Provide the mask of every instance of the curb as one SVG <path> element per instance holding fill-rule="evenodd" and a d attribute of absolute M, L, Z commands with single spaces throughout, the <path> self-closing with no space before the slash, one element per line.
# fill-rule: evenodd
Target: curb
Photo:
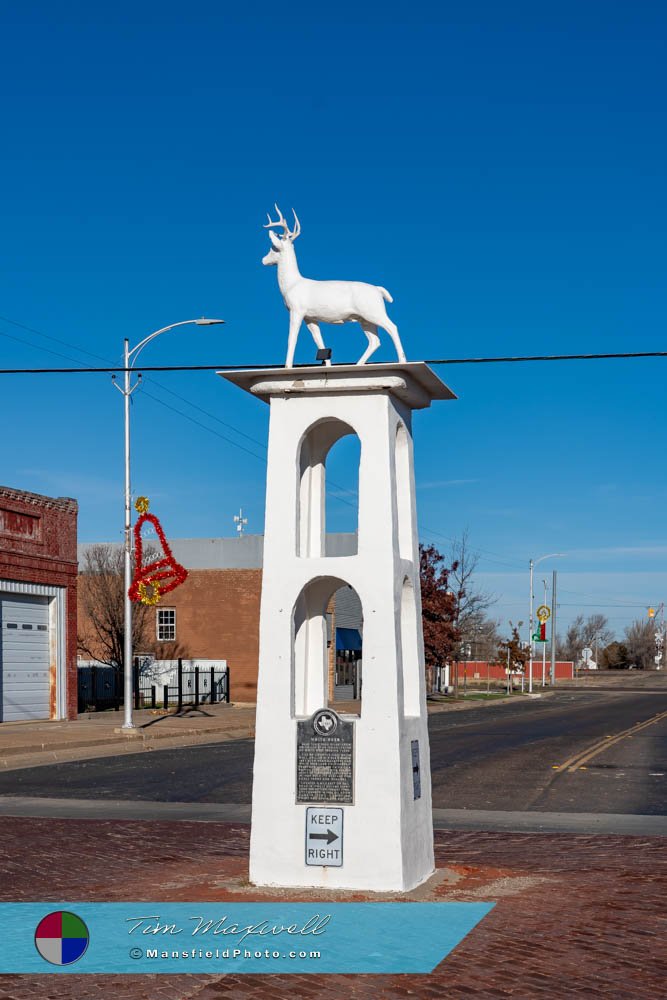
<path fill-rule="evenodd" d="M 86 749 L 98 746 L 114 746 L 118 744 L 118 737 L 131 745 L 139 742 L 143 743 L 178 738 L 196 738 L 201 735 L 220 734 L 221 730 L 219 726 L 181 729 L 174 729 L 151 732 L 138 728 L 134 730 L 124 730 L 119 727 L 113 729 L 114 736 L 103 736 L 96 738 L 77 740 L 73 744 L 69 744 L 66 739 L 56 742 L 52 741 L 38 742 L 11 747 L 0 748 L 0 760 L 10 758 L 14 756 L 24 756 L 31 754 L 66 751 L 67 750 Z M 231 729 L 226 727 L 222 732 L 240 732 L 240 729 Z"/>
<path fill-rule="evenodd" d="M 73 747 L 46 749 L 35 752 L 16 753 L 9 756 L 0 756 L 0 771 L 9 771 L 61 763 L 134 754 L 164 749 L 183 748 L 205 744 L 231 742 L 254 738 L 254 726 L 250 728 L 228 729 L 223 732 L 219 730 L 200 731 L 196 734 L 171 734 L 162 736 L 159 741 L 159 746 L 155 746 L 156 740 L 149 738 L 137 740 L 131 739 L 120 742 L 99 741 L 95 743 Z"/>

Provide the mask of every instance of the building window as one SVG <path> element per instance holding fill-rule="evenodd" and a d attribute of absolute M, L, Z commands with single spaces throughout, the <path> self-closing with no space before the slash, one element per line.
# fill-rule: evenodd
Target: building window
<path fill-rule="evenodd" d="M 174 641 L 176 637 L 175 608 L 168 609 L 157 609 L 157 637 L 158 641 Z"/>

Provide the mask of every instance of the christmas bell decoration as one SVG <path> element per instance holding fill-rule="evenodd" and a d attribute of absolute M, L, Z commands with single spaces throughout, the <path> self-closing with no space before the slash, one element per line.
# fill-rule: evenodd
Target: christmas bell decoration
<path fill-rule="evenodd" d="M 545 605 L 541 605 L 537 610 L 537 616 L 539 624 L 539 631 L 533 635 L 533 641 L 545 643 L 547 640 L 546 630 L 547 622 L 551 615 L 549 607 Z"/>
<path fill-rule="evenodd" d="M 136 499 L 135 508 L 140 515 L 134 526 L 135 556 L 135 572 L 128 594 L 132 601 L 149 605 L 157 605 L 163 594 L 170 592 L 184 582 L 187 577 L 187 570 L 175 560 L 159 520 L 155 515 L 148 513 L 149 499 L 143 496 Z M 142 566 L 143 546 L 141 532 L 144 525 L 149 523 L 154 527 L 162 547 L 163 556 Z"/>

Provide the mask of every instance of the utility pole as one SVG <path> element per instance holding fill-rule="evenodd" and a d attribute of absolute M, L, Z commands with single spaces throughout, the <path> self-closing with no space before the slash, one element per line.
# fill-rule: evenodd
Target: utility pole
<path fill-rule="evenodd" d="M 530 602 L 529 625 L 529 693 L 533 692 L 533 601 L 534 597 L 533 592 L 533 575 L 534 563 L 532 557 L 530 560 Z"/>
<path fill-rule="evenodd" d="M 557 599 L 557 573 L 554 569 L 552 573 L 552 593 L 551 616 L 551 674 L 550 683 L 553 688 L 556 682 L 556 621 Z"/>
<path fill-rule="evenodd" d="M 510 671 L 510 648 L 508 643 L 507 656 L 507 694 L 510 695 L 510 683 L 511 685 L 510 676 L 511 678 Z"/>
<path fill-rule="evenodd" d="M 534 567 L 544 560 L 552 558 L 556 558 L 563 557 L 564 553 L 552 553 L 540 557 L 536 560 L 530 559 L 530 595 L 529 634 L 529 693 L 533 692 L 533 602 L 534 598 L 533 589 L 533 573 Z"/>
<path fill-rule="evenodd" d="M 454 673 L 453 694 L 455 699 L 458 699 L 459 679 L 459 659 L 461 643 L 459 634 L 456 645 L 456 653 L 455 660 L 452 665 L 454 668 Z M 455 598 L 455 628 L 458 633 L 458 628 L 460 612 L 461 591 L 456 596 L 452 590 L 447 590 L 446 595 L 451 598 Z"/>

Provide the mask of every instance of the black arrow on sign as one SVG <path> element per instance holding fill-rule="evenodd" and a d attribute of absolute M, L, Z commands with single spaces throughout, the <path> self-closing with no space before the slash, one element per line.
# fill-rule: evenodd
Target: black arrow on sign
<path fill-rule="evenodd" d="M 331 844 L 334 840 L 338 839 L 338 835 L 335 834 L 332 830 L 328 829 L 326 834 L 322 834 L 312 833 L 309 834 L 309 839 L 313 839 L 326 840 L 327 844 Z"/>

